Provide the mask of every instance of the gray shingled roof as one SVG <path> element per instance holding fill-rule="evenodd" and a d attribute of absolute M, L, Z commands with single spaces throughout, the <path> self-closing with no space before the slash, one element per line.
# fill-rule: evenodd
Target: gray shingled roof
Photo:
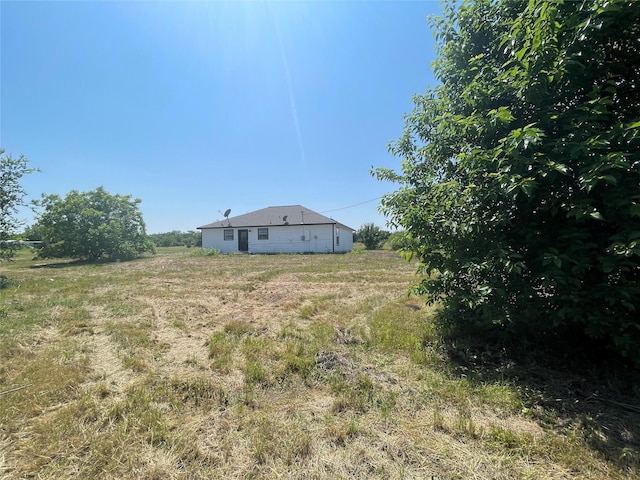
<path fill-rule="evenodd" d="M 288 206 L 273 206 L 240 215 L 198 227 L 198 229 L 213 229 L 217 228 L 242 227 L 279 226 L 286 225 L 299 225 L 340 224 L 337 221 L 313 211 L 300 205 L 290 205 Z M 341 223 L 340 225 L 350 229 Z"/>

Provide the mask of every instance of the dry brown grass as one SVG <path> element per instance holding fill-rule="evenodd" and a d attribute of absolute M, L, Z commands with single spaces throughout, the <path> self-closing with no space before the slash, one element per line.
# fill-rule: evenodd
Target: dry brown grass
<path fill-rule="evenodd" d="M 194 256 L 180 250 L 135 262 L 95 265 L 62 263 L 36 268 L 26 257 L 4 268 L 18 285 L 0 292 L 4 313 L 0 320 L 0 392 L 26 387 L 0 396 L 0 477 L 54 479 L 75 477 L 117 479 L 270 478 L 494 478 L 630 478 L 638 474 L 638 427 L 627 426 L 627 444 L 607 450 L 592 439 L 607 432 L 583 421 L 556 418 L 550 408 L 528 404 L 521 386 L 505 381 L 476 381 L 454 373 L 438 349 L 430 321 L 431 311 L 405 292 L 414 279 L 414 268 L 390 252 L 367 252 L 344 255 Z M 627 459 L 614 458 L 610 452 L 623 452 Z"/>

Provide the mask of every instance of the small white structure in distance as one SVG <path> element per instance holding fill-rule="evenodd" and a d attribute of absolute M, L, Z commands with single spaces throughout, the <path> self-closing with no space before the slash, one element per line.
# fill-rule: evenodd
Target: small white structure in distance
<path fill-rule="evenodd" d="M 223 253 L 339 253 L 351 251 L 353 246 L 353 229 L 330 218 L 299 205 L 273 206 L 230 218 L 227 210 L 224 220 L 197 227 L 202 233 L 202 249 L 216 249 Z"/>

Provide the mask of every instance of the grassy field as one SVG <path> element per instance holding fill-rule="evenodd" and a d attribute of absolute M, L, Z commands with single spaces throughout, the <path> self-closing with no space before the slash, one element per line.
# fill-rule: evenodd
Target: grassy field
<path fill-rule="evenodd" d="M 87 479 L 328 478 L 540 479 L 631 478 L 640 476 L 640 408 L 637 397 L 625 396 L 578 376 L 506 362 L 476 371 L 472 361 L 452 361 L 438 341 L 431 323 L 432 311 L 406 292 L 415 278 L 414 267 L 391 252 L 377 251 L 341 255 L 207 256 L 198 249 L 160 249 L 157 256 L 132 262 L 94 264 L 33 261 L 24 251 L 14 262 L 0 264 L 0 274 L 9 277 L 0 293 L 0 477 L 51 479 L 78 477 Z"/>

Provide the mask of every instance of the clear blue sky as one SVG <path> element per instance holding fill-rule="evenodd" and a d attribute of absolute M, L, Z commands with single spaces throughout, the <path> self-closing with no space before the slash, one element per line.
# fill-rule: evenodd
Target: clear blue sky
<path fill-rule="evenodd" d="M 48 2 L 0 1 L 0 147 L 15 157 L 23 153 L 40 172 L 25 177 L 22 182 L 32 200 L 44 193 L 64 195 L 72 190 L 87 191 L 102 185 L 109 193 L 130 194 L 143 200 L 140 205 L 149 233 L 192 229 L 219 219 L 228 207 L 232 216 L 274 205 L 302 204 L 356 229 L 369 221 L 385 229 L 385 218 L 377 212 L 378 197 L 396 187 L 376 180 L 368 174 L 370 166 L 398 168 L 401 161 L 386 152 L 389 141 L 399 138 L 404 125 L 403 115 L 412 109 L 411 96 L 433 85 L 434 39 L 425 17 L 443 10 L 438 1 L 406 2 L 347 1 L 285 2 L 196 2 L 108 1 Z M 25 211 L 22 216 L 31 224 L 33 218 Z"/>

